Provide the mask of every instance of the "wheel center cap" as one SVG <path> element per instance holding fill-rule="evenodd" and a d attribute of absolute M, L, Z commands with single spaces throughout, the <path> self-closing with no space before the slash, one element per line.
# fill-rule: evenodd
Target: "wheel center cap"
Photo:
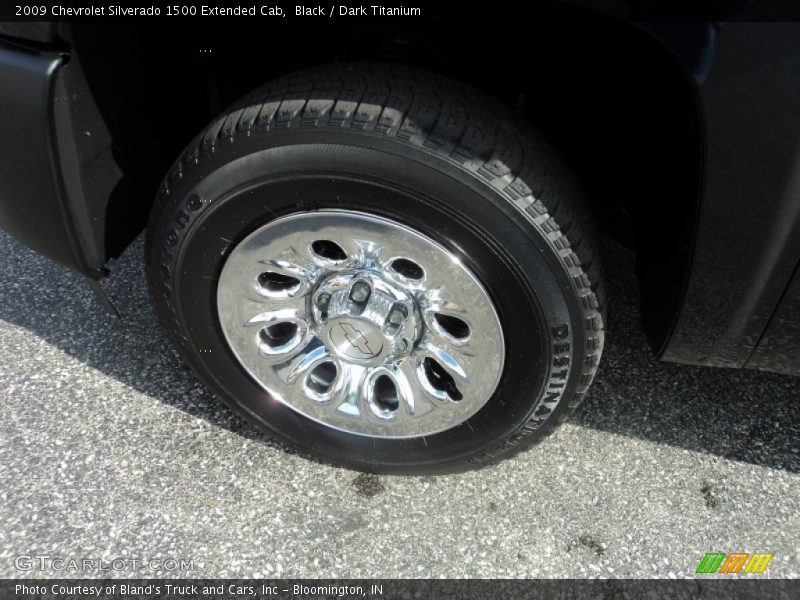
<path fill-rule="evenodd" d="M 329 336 L 333 349 L 340 355 L 357 361 L 373 359 L 382 352 L 384 344 L 383 336 L 373 325 L 365 321 L 346 319 L 339 319 L 331 326 Z"/>
<path fill-rule="evenodd" d="M 373 271 L 363 270 L 334 274 L 324 279 L 313 293 L 312 306 L 314 317 L 320 328 L 322 340 L 329 350 L 348 362 L 366 365 L 377 365 L 410 352 L 421 331 L 421 320 L 415 300 L 412 295 Z"/>

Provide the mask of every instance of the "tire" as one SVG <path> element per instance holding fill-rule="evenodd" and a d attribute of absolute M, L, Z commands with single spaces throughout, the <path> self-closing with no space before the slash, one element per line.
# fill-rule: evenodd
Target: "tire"
<path fill-rule="evenodd" d="M 358 470 L 385 473 L 439 473 L 461 471 L 505 458 L 539 440 L 581 400 L 594 376 L 603 345 L 604 313 L 600 263 L 595 253 L 589 217 L 573 175 L 541 137 L 500 103 L 469 87 L 436 74 L 404 66 L 354 63 L 311 68 L 276 79 L 244 98 L 209 125 L 185 150 L 163 182 L 151 212 L 147 235 L 146 258 L 148 278 L 158 312 L 181 356 L 222 400 L 262 430 L 305 453 Z M 489 296 L 501 329 L 504 358 L 493 392 L 477 412 L 452 427 L 417 436 L 368 435 L 330 426 L 288 405 L 256 380 L 226 338 L 227 303 L 218 284 L 227 264 L 256 232 L 301 218 L 330 215 L 332 211 L 381 220 L 418 233 L 463 264 Z M 496 340 L 489 336 L 474 345 L 478 352 Z"/>

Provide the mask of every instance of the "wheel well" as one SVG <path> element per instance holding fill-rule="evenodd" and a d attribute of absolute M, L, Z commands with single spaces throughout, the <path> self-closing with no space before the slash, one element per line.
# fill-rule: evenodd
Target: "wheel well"
<path fill-rule="evenodd" d="M 664 343 L 681 300 L 696 223 L 702 165 L 702 122 L 693 83 L 676 57 L 654 37 L 629 23 L 596 15 L 588 20 L 582 9 L 564 8 L 562 17 L 530 22 L 460 22 L 456 28 L 427 22 L 413 29 L 393 20 L 379 29 L 370 25 L 337 23 L 320 26 L 275 26 L 266 31 L 261 24 L 207 25 L 199 22 L 189 30 L 155 25 L 144 34 L 141 28 L 121 25 L 98 27 L 74 22 L 67 33 L 113 141 L 113 155 L 123 174 L 108 203 L 105 219 L 105 256 L 117 256 L 143 227 L 158 184 L 184 146 L 223 108 L 263 82 L 288 71 L 334 60 L 378 60 L 408 63 L 436 70 L 473 84 L 513 106 L 554 144 L 580 178 L 600 230 L 637 251 L 645 326 L 655 348 Z"/>

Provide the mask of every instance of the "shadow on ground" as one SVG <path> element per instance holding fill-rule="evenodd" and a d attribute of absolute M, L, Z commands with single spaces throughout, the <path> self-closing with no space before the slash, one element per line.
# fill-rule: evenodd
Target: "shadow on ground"
<path fill-rule="evenodd" d="M 769 467 L 800 472 L 800 379 L 759 372 L 692 367 L 662 363 L 654 360 L 640 327 L 632 254 L 608 241 L 604 246 L 610 296 L 607 343 L 600 371 L 587 398 L 570 420 L 574 424 Z M 124 319 L 118 321 L 105 313 L 80 276 L 69 273 L 0 232 L 0 320 L 26 329 L 71 356 L 113 378 L 168 405 L 244 436 L 275 444 L 231 412 L 204 389 L 172 350 L 152 307 L 143 272 L 142 239 L 138 239 L 113 266 L 113 274 L 105 285 Z"/>

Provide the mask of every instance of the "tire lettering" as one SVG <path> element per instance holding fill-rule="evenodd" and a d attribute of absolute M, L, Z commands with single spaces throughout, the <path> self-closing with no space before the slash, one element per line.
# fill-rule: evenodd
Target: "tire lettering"
<path fill-rule="evenodd" d="M 183 230 L 188 222 L 190 218 L 188 214 L 186 214 L 183 210 L 179 210 L 175 218 L 175 223 L 178 230 Z"/>
<path fill-rule="evenodd" d="M 570 331 L 568 324 L 561 324 L 551 328 L 553 342 L 553 357 L 551 363 L 550 379 L 543 397 L 534 413 L 533 425 L 538 428 L 549 414 L 555 409 L 562 397 L 570 371 L 571 357 L 571 343 L 562 341 L 569 337 Z"/>

